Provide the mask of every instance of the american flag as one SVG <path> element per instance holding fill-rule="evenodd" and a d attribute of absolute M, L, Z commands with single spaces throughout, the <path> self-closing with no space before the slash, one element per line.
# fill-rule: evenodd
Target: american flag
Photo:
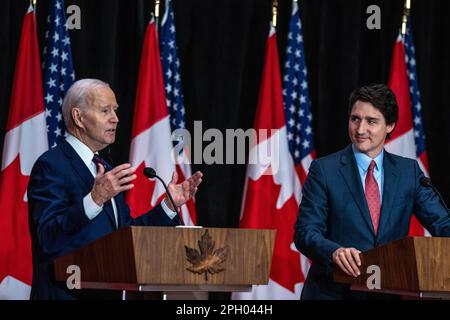
<path fill-rule="evenodd" d="M 180 67 L 176 43 L 176 31 L 174 21 L 174 17 L 172 1 L 168 0 L 166 5 L 167 5 L 166 13 L 161 25 L 161 35 L 160 39 L 161 45 L 161 58 L 163 74 L 165 85 L 166 101 L 170 116 L 171 121 L 170 121 L 172 131 L 185 128 L 185 123 L 184 118 L 185 112 L 183 90 L 182 92 L 180 73 L 179 69 Z"/>
<path fill-rule="evenodd" d="M 74 81 L 75 76 L 70 45 L 70 41 L 65 13 L 64 0 L 55 0 L 50 2 L 50 13 L 47 19 L 47 30 L 45 34 L 45 45 L 43 53 L 44 60 L 43 65 L 44 94 L 48 141 L 51 148 L 55 147 L 64 136 L 65 128 L 61 110 L 62 103 L 66 92 Z"/>
<path fill-rule="evenodd" d="M 173 132 L 178 129 L 185 129 L 185 114 L 184 99 L 180 74 L 180 61 L 178 55 L 176 41 L 176 30 L 175 26 L 173 5 L 171 0 L 166 0 L 166 11 L 161 24 L 160 32 L 161 62 L 165 86 L 166 102 L 170 119 L 171 131 Z M 177 171 L 179 175 L 179 181 L 183 181 L 187 177 L 191 176 L 191 171 L 189 155 L 187 148 L 179 148 L 179 153 L 177 156 Z M 187 204 L 181 207 L 184 222 L 188 225 L 195 225 L 197 221 L 195 203 L 191 199 Z M 181 140 L 173 141 L 175 146 L 178 143 L 184 143 Z"/>
<path fill-rule="evenodd" d="M 311 103 L 309 97 L 307 77 L 307 70 L 303 44 L 302 27 L 299 8 L 297 3 L 293 1 L 293 6 L 288 35 L 288 42 L 284 69 L 283 88 L 283 96 L 287 135 L 289 151 L 294 162 L 295 170 L 300 178 L 301 186 L 305 182 L 311 162 L 316 157 L 313 140 L 312 123 Z M 301 273 L 300 279 L 305 279 L 310 265 L 309 260 L 299 252 L 300 265 L 301 269 L 296 271 Z M 301 194 L 297 194 L 297 199 L 301 199 Z"/>
<path fill-rule="evenodd" d="M 283 83 L 283 94 L 289 150 L 295 163 L 295 167 L 304 166 L 296 169 L 300 176 L 303 185 L 311 159 L 315 158 L 312 129 L 312 120 L 311 105 L 308 92 L 307 73 L 303 46 L 302 29 L 300 16 L 297 3 L 293 3 L 293 11 L 290 22 L 290 27 L 288 35 L 288 42 Z"/>
<path fill-rule="evenodd" d="M 409 81 L 411 98 L 413 121 L 414 134 L 416 149 L 416 155 L 419 160 L 426 151 L 425 136 L 422 121 L 421 111 L 420 94 L 418 83 L 416 68 L 415 51 L 412 36 L 410 19 L 408 19 L 407 26 L 406 34 L 404 39 L 405 47 L 405 61 L 407 66 L 407 70 Z M 428 164 L 426 164 L 426 169 L 428 172 Z"/>

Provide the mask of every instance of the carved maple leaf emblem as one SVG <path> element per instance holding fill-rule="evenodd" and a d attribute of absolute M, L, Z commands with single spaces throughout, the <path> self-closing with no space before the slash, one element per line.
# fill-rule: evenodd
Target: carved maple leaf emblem
<path fill-rule="evenodd" d="M 205 280 L 208 281 L 208 274 L 215 274 L 226 270 L 220 265 L 225 261 L 227 257 L 229 247 L 228 246 L 214 250 L 215 243 L 209 234 L 207 229 L 205 233 L 198 242 L 198 246 L 200 250 L 200 253 L 198 250 L 185 246 L 187 259 L 192 265 L 186 269 L 194 273 L 200 274 L 205 273 Z"/>

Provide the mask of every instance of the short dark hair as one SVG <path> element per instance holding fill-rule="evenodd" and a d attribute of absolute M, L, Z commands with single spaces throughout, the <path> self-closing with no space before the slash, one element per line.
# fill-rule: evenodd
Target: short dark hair
<path fill-rule="evenodd" d="M 349 100 L 349 107 L 348 112 L 350 116 L 354 104 L 358 101 L 366 102 L 370 103 L 383 114 L 387 125 L 397 123 L 398 119 L 398 106 L 395 95 L 390 88 L 383 84 L 371 84 L 355 89 L 351 94 Z"/>

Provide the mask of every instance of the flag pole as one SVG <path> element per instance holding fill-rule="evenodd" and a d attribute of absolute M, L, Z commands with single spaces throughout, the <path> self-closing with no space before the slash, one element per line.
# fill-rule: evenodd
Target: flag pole
<path fill-rule="evenodd" d="M 155 0 L 155 27 L 157 34 L 159 30 L 159 17 L 160 13 L 159 15 L 160 7 L 160 0 Z"/>
<path fill-rule="evenodd" d="M 273 0 L 272 5 L 272 25 L 275 29 L 277 24 L 278 6 L 278 0 Z"/>
<path fill-rule="evenodd" d="M 401 32 L 403 37 L 405 36 L 406 32 L 406 28 L 409 14 L 411 6 L 410 0 L 405 0 L 404 10 L 403 12 L 402 27 Z"/>

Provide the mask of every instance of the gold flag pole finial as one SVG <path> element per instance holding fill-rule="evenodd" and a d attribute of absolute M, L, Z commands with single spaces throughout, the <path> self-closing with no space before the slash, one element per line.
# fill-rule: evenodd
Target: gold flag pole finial
<path fill-rule="evenodd" d="M 159 28 L 158 29 L 159 22 L 159 18 L 160 4 L 160 0 L 155 0 L 155 12 L 154 10 L 155 24 L 156 31 L 158 34 Z"/>
<path fill-rule="evenodd" d="M 272 26 L 275 28 L 277 24 L 278 5 L 278 0 L 273 0 L 272 7 Z"/>
<path fill-rule="evenodd" d="M 406 30 L 408 18 L 411 6 L 411 4 L 410 0 L 405 0 L 405 4 L 403 13 L 402 26 L 401 32 L 403 36 L 406 34 Z"/>
<path fill-rule="evenodd" d="M 155 17 L 158 18 L 159 18 L 160 1 L 161 0 L 155 0 Z"/>

